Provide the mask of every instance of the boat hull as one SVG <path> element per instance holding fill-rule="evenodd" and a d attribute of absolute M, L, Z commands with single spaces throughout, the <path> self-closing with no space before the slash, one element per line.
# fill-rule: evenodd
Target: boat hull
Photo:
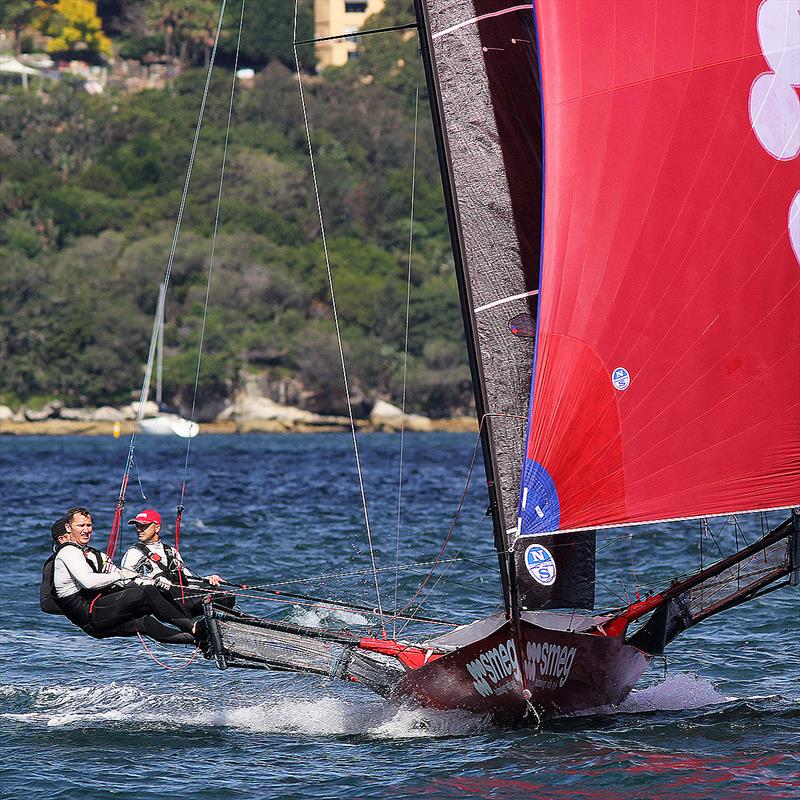
<path fill-rule="evenodd" d="M 175 435 L 181 438 L 193 438 L 199 433 L 199 425 L 195 422 L 180 417 L 176 415 L 161 415 L 155 417 L 142 419 L 140 425 L 142 433 L 153 435 L 157 435 L 168 436 Z"/>
<path fill-rule="evenodd" d="M 532 717 L 557 716 L 620 703 L 629 693 L 649 664 L 650 656 L 619 638 L 600 636 L 592 633 L 549 629 L 522 620 L 516 635 L 510 622 L 506 622 L 488 635 L 446 654 L 407 674 L 397 687 L 396 696 L 436 709 L 459 709 L 490 716 L 496 721 L 508 724 L 521 723 Z"/>

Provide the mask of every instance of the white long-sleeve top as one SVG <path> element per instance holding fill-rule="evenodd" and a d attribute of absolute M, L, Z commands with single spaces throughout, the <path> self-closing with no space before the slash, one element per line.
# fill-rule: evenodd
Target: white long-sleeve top
<path fill-rule="evenodd" d="M 189 578 L 199 578 L 187 566 L 179 553 L 174 547 L 166 546 L 160 539 L 158 542 L 145 544 L 148 552 L 157 558 L 153 559 L 145 555 L 136 545 L 129 548 L 122 558 L 121 564 L 123 569 L 130 570 L 140 575 L 151 578 L 160 575 L 170 577 L 167 569 L 168 559 L 167 548 L 181 570 Z"/>
<path fill-rule="evenodd" d="M 79 546 L 63 546 L 58 552 L 54 560 L 54 583 L 57 597 L 68 597 L 77 593 L 84 589 L 101 589 L 121 580 L 125 580 L 138 576 L 128 570 L 121 570 L 101 553 L 102 564 L 97 564 L 97 559 L 94 553 L 90 551 L 84 552 Z M 86 559 L 90 559 L 103 571 L 99 572 L 93 571 Z"/>

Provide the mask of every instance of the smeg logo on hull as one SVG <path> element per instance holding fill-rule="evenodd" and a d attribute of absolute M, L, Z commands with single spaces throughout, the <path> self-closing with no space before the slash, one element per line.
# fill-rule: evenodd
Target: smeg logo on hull
<path fill-rule="evenodd" d="M 481 654 L 475 659 L 467 664 L 466 668 L 473 680 L 473 684 L 478 693 L 485 697 L 492 694 L 499 695 L 504 694 L 519 684 L 521 677 L 518 664 L 516 648 L 513 640 L 509 640 Z"/>
<path fill-rule="evenodd" d="M 576 653 L 576 647 L 549 643 L 528 642 L 526 646 L 524 669 L 526 679 L 529 684 L 538 688 L 553 689 L 563 687 L 569 677 L 574 661 Z"/>

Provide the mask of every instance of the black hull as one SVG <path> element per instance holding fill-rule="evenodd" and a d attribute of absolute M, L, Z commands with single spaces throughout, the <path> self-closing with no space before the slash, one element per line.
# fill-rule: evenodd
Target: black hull
<path fill-rule="evenodd" d="M 590 633 L 547 628 L 522 619 L 517 634 L 508 620 L 491 633 L 406 674 L 396 689 L 395 696 L 411 700 L 424 706 L 445 710 L 458 709 L 489 716 L 495 721 L 506 724 L 535 723 L 539 718 L 564 715 L 599 707 L 617 705 L 625 699 L 648 665 L 651 656 L 617 638 Z"/>

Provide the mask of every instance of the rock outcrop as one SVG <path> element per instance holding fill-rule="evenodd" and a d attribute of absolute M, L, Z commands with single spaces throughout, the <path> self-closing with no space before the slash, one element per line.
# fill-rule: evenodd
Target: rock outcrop
<path fill-rule="evenodd" d="M 109 406 L 102 406 L 93 412 L 91 419 L 95 421 L 110 421 L 112 422 L 124 420 L 126 418 L 124 412 L 119 409 Z"/>
<path fill-rule="evenodd" d="M 412 431 L 432 431 L 433 427 L 431 420 L 427 417 L 416 414 L 404 414 L 401 409 L 387 402 L 379 400 L 374 405 L 370 415 L 370 422 L 372 426 L 384 431 L 398 431 L 402 429 Z"/>

